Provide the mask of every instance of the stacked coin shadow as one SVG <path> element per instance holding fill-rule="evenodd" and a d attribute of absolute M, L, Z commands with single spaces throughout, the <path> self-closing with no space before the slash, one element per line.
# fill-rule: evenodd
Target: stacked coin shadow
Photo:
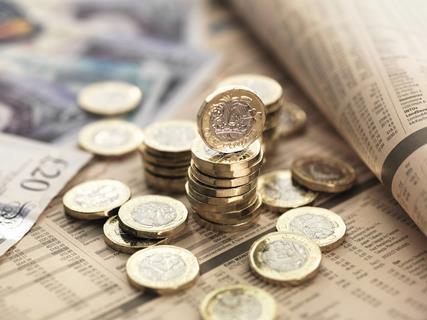
<path fill-rule="evenodd" d="M 256 221 L 260 212 L 259 208 L 262 204 L 262 200 L 257 193 L 257 180 L 263 160 L 263 153 L 260 142 L 256 141 L 243 151 L 226 154 L 212 150 L 200 139 L 193 145 L 191 166 L 188 170 L 188 181 L 186 185 L 186 195 L 194 213 L 193 218 L 202 226 L 213 231 L 230 232 L 244 230 L 252 226 Z"/>
<path fill-rule="evenodd" d="M 191 156 L 191 146 L 194 139 L 197 135 L 197 128 L 194 122 L 188 121 L 165 121 L 156 123 L 149 127 L 144 132 L 144 141 L 139 149 L 143 161 L 146 184 L 153 189 L 169 193 L 184 193 L 187 176 L 188 167 L 190 166 Z"/>

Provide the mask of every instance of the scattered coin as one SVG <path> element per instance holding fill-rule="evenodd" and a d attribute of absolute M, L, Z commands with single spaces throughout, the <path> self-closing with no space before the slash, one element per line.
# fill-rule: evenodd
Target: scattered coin
<path fill-rule="evenodd" d="M 292 176 L 290 170 L 282 170 L 278 171 L 274 171 L 263 175 L 258 179 L 258 192 L 261 194 L 264 204 L 272 210 L 282 212 L 290 208 L 294 208 L 306 205 L 314 201 L 318 195 L 317 193 L 306 189 L 296 184 L 292 180 Z"/>
<path fill-rule="evenodd" d="M 217 90 L 207 97 L 199 111 L 198 116 L 198 126 L 199 132 L 203 140 L 210 148 L 219 152 L 228 153 L 242 151 L 250 145 L 261 136 L 265 120 L 265 107 L 263 103 L 256 93 L 249 89 L 244 87 L 225 87 Z"/>
<path fill-rule="evenodd" d="M 78 219 L 89 220 L 99 219 L 107 217 L 116 210 L 130 198 L 131 194 L 130 190 L 126 185 L 119 181 L 115 180 L 91 180 L 77 185 L 67 191 L 63 198 L 64 211 L 69 215 Z"/>
<path fill-rule="evenodd" d="M 91 113 L 107 116 L 113 116 L 129 112 L 136 108 L 140 104 L 142 97 L 142 93 L 140 89 L 134 85 L 124 82 L 108 81 L 106 82 L 99 82 L 91 84 L 85 87 L 79 92 L 78 99 L 78 105 L 84 110 Z"/>
<path fill-rule="evenodd" d="M 296 285 L 310 279 L 315 276 L 320 266 L 321 258 L 321 250 L 317 244 L 303 235 L 291 233 L 279 232 L 274 232 L 266 235 L 255 241 L 252 245 L 249 252 L 249 262 L 251 270 L 258 276 L 268 282 L 283 285 L 287 284 Z"/>
<path fill-rule="evenodd" d="M 166 244 L 169 240 L 168 238 L 162 239 L 138 238 L 132 236 L 126 233 L 120 228 L 118 216 L 111 216 L 105 223 L 103 227 L 104 237 L 105 243 L 113 249 L 121 252 L 130 254 L 142 249 L 156 245 L 161 244 Z"/>
<path fill-rule="evenodd" d="M 266 108 L 267 113 L 273 112 L 280 108 L 282 103 L 283 94 L 283 90 L 281 85 L 274 79 L 263 75 L 253 74 L 239 74 L 227 78 L 221 81 L 219 85 L 221 87 L 226 86 L 230 86 L 234 85 L 247 87 L 254 91 L 260 97 Z"/>
<path fill-rule="evenodd" d="M 102 120 L 89 124 L 82 128 L 79 134 L 78 140 L 80 147 L 94 154 L 102 156 L 120 156 L 136 150 L 143 140 L 143 135 L 141 129 L 134 124 L 121 120 L 114 119 L 112 120 Z"/>
<path fill-rule="evenodd" d="M 339 246 L 344 239 L 346 231 L 346 226 L 342 218 L 330 210 L 321 208 L 307 206 L 290 210 L 280 216 L 276 223 L 276 227 L 278 231 L 297 233 L 304 235 L 318 244 L 322 251 L 329 251 Z"/>
<path fill-rule="evenodd" d="M 134 198 L 122 205 L 118 214 L 120 221 L 120 226 L 125 232 L 137 237 L 158 239 L 168 237 L 175 233 L 178 233 L 185 228 L 188 212 L 184 204 L 177 200 L 167 196 L 153 195 L 146 195 Z"/>
<path fill-rule="evenodd" d="M 217 289 L 208 294 L 203 300 L 200 306 L 200 312 L 203 320 L 222 320 L 226 319 L 233 320 L 245 320 L 249 319 L 254 320 L 274 320 L 277 315 L 277 306 L 274 298 L 269 293 L 262 289 L 256 287 L 244 285 L 232 285 Z"/>
<path fill-rule="evenodd" d="M 311 156 L 307 156 L 295 160 L 292 165 L 292 175 L 293 179 L 302 185 L 312 190 L 324 192 L 337 193 L 347 190 L 355 183 L 356 177 L 355 170 L 348 164 L 340 160 L 331 157 Z"/>
<path fill-rule="evenodd" d="M 138 251 L 129 258 L 126 265 L 126 269 L 129 281 L 131 285 L 139 289 L 146 289 L 154 291 L 160 294 L 169 294 L 186 289 L 193 285 L 199 276 L 199 264 L 197 258 L 189 251 L 179 247 L 168 245 L 160 245 Z"/>
<path fill-rule="evenodd" d="M 295 104 L 290 102 L 285 102 L 282 107 L 282 109 L 279 118 L 279 124 L 280 132 L 282 136 L 286 137 L 290 135 L 303 129 L 305 126 L 307 120 L 307 116 L 304 110 L 299 107 Z"/>

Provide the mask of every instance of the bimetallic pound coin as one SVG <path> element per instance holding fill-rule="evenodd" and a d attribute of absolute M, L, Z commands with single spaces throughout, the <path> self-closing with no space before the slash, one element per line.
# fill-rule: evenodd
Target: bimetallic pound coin
<path fill-rule="evenodd" d="M 282 212 L 290 208 L 294 208 L 306 205 L 313 202 L 319 194 L 308 190 L 296 184 L 292 181 L 291 172 L 288 170 L 281 170 L 279 171 L 275 171 L 265 174 L 258 178 L 258 191 L 261 195 L 264 203 L 267 207 L 274 211 Z"/>
<path fill-rule="evenodd" d="M 295 160 L 292 165 L 292 175 L 293 179 L 302 185 L 312 190 L 324 192 L 337 193 L 345 191 L 352 187 L 356 180 L 356 173 L 352 166 L 340 160 L 331 157 L 311 156 L 307 156 Z"/>
<path fill-rule="evenodd" d="M 195 212 L 193 215 L 194 220 L 201 226 L 211 231 L 218 232 L 224 232 L 228 233 L 244 231 L 252 227 L 257 222 L 260 215 L 259 210 L 251 218 L 241 222 L 232 224 L 225 224 L 213 222 L 203 218 Z"/>
<path fill-rule="evenodd" d="M 250 175 L 236 178 L 223 178 L 213 177 L 205 174 L 200 171 L 195 165 L 191 165 L 190 170 L 195 179 L 206 185 L 213 187 L 222 188 L 229 188 L 242 186 L 252 181 L 259 176 L 259 170 L 253 172 Z"/>
<path fill-rule="evenodd" d="M 283 89 L 281 85 L 274 79 L 267 76 L 260 75 L 256 74 L 240 74 L 238 75 L 231 76 L 221 81 L 219 85 L 220 87 L 225 86 L 235 85 L 247 87 L 254 91 L 260 97 L 264 104 L 266 108 L 267 113 L 274 111 L 281 106 L 281 101 L 283 97 Z"/>
<path fill-rule="evenodd" d="M 79 219 L 90 220 L 103 218 L 107 217 L 127 201 L 128 201 L 131 195 L 130 189 L 120 181 L 107 179 L 108 180 L 93 180 L 81 183 L 75 186 L 65 193 L 63 199 L 64 211 L 69 215 Z"/>
<path fill-rule="evenodd" d="M 280 134 L 284 137 L 286 137 L 301 130 L 305 127 L 307 121 L 307 117 L 306 112 L 295 104 L 289 102 L 285 102 L 281 110 L 279 117 L 279 122 Z"/>
<path fill-rule="evenodd" d="M 256 93 L 249 89 L 244 87 L 228 87 L 218 89 L 206 98 L 198 114 L 198 126 L 199 132 L 203 140 L 210 148 L 219 152 L 228 153 L 241 151 L 245 149 L 261 136 L 264 127 L 265 117 L 265 107 L 262 101 Z"/>
<path fill-rule="evenodd" d="M 325 252 L 333 249 L 339 246 L 344 239 L 346 231 L 346 226 L 342 218 L 330 210 L 322 208 L 306 206 L 290 210 L 280 216 L 276 223 L 276 227 L 278 231 L 297 233 L 304 235 L 318 244 L 321 250 Z"/>
<path fill-rule="evenodd" d="M 200 312 L 203 320 L 274 320 L 277 315 L 277 306 L 274 298 L 269 293 L 262 289 L 256 287 L 244 285 L 231 285 L 217 289 L 208 294 L 203 300 L 200 306 Z"/>
<path fill-rule="evenodd" d="M 195 138 L 198 136 L 196 123 L 190 121 L 168 121 L 158 122 L 148 127 L 144 131 L 144 143 L 148 150 L 149 151 L 156 150 L 153 152 L 170 153 L 178 154 L 181 153 L 190 153 L 191 147 Z"/>
<path fill-rule="evenodd" d="M 169 240 L 168 238 L 162 239 L 136 238 L 126 233 L 120 228 L 119 224 L 119 220 L 117 216 L 111 216 L 105 223 L 103 227 L 104 239 L 107 245 L 113 249 L 120 252 L 131 254 L 139 250 L 156 245 L 161 244 L 166 244 Z"/>
<path fill-rule="evenodd" d="M 266 281 L 272 283 L 285 285 L 286 284 L 296 285 L 314 277 L 319 269 L 322 255 L 319 247 L 316 243 L 304 236 L 299 234 L 280 232 L 274 232 L 266 235 L 255 241 L 252 245 L 249 251 L 249 262 L 251 270 L 257 275 Z"/>
<path fill-rule="evenodd" d="M 257 140 L 247 147 L 249 148 L 242 151 L 231 153 L 226 153 L 218 152 L 209 148 L 201 139 L 196 139 L 192 147 L 193 160 L 197 166 L 204 171 L 226 171 L 248 169 L 258 162 L 261 155 L 262 155 L 261 148 L 261 144 L 259 140 Z"/>
<path fill-rule="evenodd" d="M 197 258 L 189 251 L 183 248 L 169 245 L 160 245 L 138 251 L 129 258 L 126 265 L 126 269 L 129 281 L 131 285 L 139 289 L 147 289 L 162 294 L 169 294 L 186 289 L 193 285 L 199 276 L 199 264 Z"/>
<path fill-rule="evenodd" d="M 187 181 L 188 187 L 188 194 L 193 198 L 203 203 L 222 206 L 251 201 L 256 196 L 257 190 L 255 186 L 247 192 L 241 195 L 230 197 L 215 197 L 207 196 L 196 191 L 195 189 L 191 188 L 191 184 Z"/>
<path fill-rule="evenodd" d="M 107 82 L 99 82 L 88 85 L 81 90 L 78 95 L 78 105 L 84 110 L 88 112 L 100 115 L 109 116 L 117 115 L 129 112 L 136 108 L 140 104 L 142 97 L 142 93 L 140 89 L 134 85 L 125 82 L 109 81 Z"/>
<path fill-rule="evenodd" d="M 176 194 L 177 193 L 185 193 L 185 184 L 187 181 L 187 177 L 165 177 L 157 175 L 146 170 L 144 170 L 144 175 L 146 184 L 151 188 L 156 190 L 160 190 L 166 193 Z"/>
<path fill-rule="evenodd" d="M 188 211 L 183 203 L 168 196 L 152 195 L 146 195 L 134 198 L 122 205 L 118 214 L 120 221 L 120 227 L 126 232 L 137 237 L 146 237 L 158 239 L 168 237 L 175 233 L 182 231 L 185 227 Z"/>
<path fill-rule="evenodd" d="M 121 120 L 102 120 L 87 125 L 81 129 L 78 138 L 79 145 L 84 149 L 94 154 L 102 156 L 120 156 L 131 152 L 137 149 L 143 140 L 142 130 L 137 126 L 131 123 Z"/>

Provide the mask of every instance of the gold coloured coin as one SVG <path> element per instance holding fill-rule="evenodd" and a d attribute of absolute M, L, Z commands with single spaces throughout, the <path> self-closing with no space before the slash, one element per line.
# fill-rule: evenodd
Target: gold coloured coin
<path fill-rule="evenodd" d="M 193 156 L 193 160 L 199 168 L 200 168 L 204 171 L 228 171 L 245 169 L 249 168 L 259 161 L 259 158 L 261 154 L 261 145 L 259 140 L 257 140 L 250 145 L 243 151 L 231 153 L 226 153 L 218 152 L 209 148 L 201 139 L 196 139 L 191 149 Z"/>
<path fill-rule="evenodd" d="M 257 275 L 268 282 L 283 285 L 287 284 L 296 285 L 314 277 L 319 269 L 322 255 L 319 247 L 316 243 L 304 236 L 299 234 L 280 232 L 274 232 L 266 235 L 255 241 L 252 245 L 249 251 L 249 262 L 251 270 Z"/>
<path fill-rule="evenodd" d="M 176 167 L 189 166 L 191 159 L 191 154 L 188 155 L 188 157 L 165 157 L 153 154 L 149 151 L 147 149 L 144 145 L 141 145 L 139 149 L 141 155 L 144 161 L 154 165 L 157 165 L 165 167 Z"/>
<path fill-rule="evenodd" d="M 266 112 L 269 113 L 274 111 L 280 108 L 283 96 L 283 89 L 281 85 L 274 79 L 270 77 L 262 75 L 254 74 L 241 74 L 237 75 L 231 76 L 221 81 L 219 85 L 220 87 L 225 86 L 231 86 L 235 85 L 247 87 L 254 91 L 260 97 L 264 104 L 266 108 Z"/>
<path fill-rule="evenodd" d="M 111 216 L 105 223 L 103 227 L 104 239 L 107 245 L 113 249 L 125 253 L 130 254 L 142 249 L 156 245 L 161 244 L 166 244 L 169 240 L 168 238 L 162 239 L 136 238 L 126 233 L 120 228 L 119 224 L 119 220 L 117 216 Z"/>
<path fill-rule="evenodd" d="M 146 195 L 134 198 L 122 205 L 118 213 L 120 221 L 120 227 L 126 232 L 134 236 L 143 238 L 147 237 L 156 239 L 168 237 L 175 233 L 180 232 L 185 226 L 188 214 L 188 211 L 183 203 L 168 196 L 152 195 Z"/>
<path fill-rule="evenodd" d="M 275 171 L 265 174 L 258 178 L 258 192 L 262 195 L 263 203 L 273 211 L 284 211 L 290 208 L 294 208 L 306 205 L 312 202 L 317 198 L 318 194 L 299 186 L 292 181 L 292 176 L 290 170 L 282 170 L 278 171 Z"/>
<path fill-rule="evenodd" d="M 265 124 L 264 129 L 264 131 L 272 129 L 278 126 L 280 122 L 281 110 L 278 110 L 274 112 L 267 115 Z"/>
<path fill-rule="evenodd" d="M 150 163 L 145 161 L 143 165 L 145 169 L 155 174 L 166 177 L 182 177 L 186 175 L 188 171 L 189 164 L 185 166 L 181 167 L 166 167 L 158 165 L 154 165 Z"/>
<path fill-rule="evenodd" d="M 307 156 L 295 160 L 292 165 L 292 175 L 293 179 L 302 185 L 312 190 L 324 192 L 337 193 L 345 191 L 352 187 L 356 180 L 356 173 L 352 166 L 340 160 L 331 157 L 311 156 Z"/>
<path fill-rule="evenodd" d="M 126 265 L 126 269 L 129 281 L 131 285 L 139 289 L 147 289 L 162 294 L 171 294 L 188 288 L 192 286 L 198 278 L 200 269 L 197 258 L 188 250 L 176 246 L 166 245 L 160 245 L 144 249 L 136 252 L 129 258 Z"/>
<path fill-rule="evenodd" d="M 183 193 L 185 190 L 184 186 L 187 181 L 186 176 L 182 177 L 166 177 L 160 176 L 145 170 L 144 173 L 145 181 L 148 186 L 154 189 L 161 190 L 168 193 Z"/>
<path fill-rule="evenodd" d="M 226 319 L 241 320 L 274 320 L 277 315 L 277 307 L 275 299 L 270 294 L 264 290 L 256 287 L 245 285 L 231 285 L 217 289 L 209 293 L 203 300 L 200 306 L 200 312 L 203 320 L 222 320 Z"/>
<path fill-rule="evenodd" d="M 222 205 L 214 205 L 205 203 L 198 200 L 193 197 L 189 190 L 188 183 L 186 183 L 185 188 L 187 199 L 193 208 L 197 211 L 201 211 L 203 210 L 207 212 L 220 213 L 242 210 L 248 207 L 249 203 L 252 203 L 256 197 L 256 192 L 252 198 L 247 199 L 247 201 Z"/>
<path fill-rule="evenodd" d="M 307 120 L 307 116 L 305 111 L 293 103 L 285 102 L 282 107 L 279 118 L 279 126 L 281 135 L 285 137 L 290 135 L 301 130 L 305 127 Z"/>
<path fill-rule="evenodd" d="M 222 224 L 238 224 L 250 220 L 262 212 L 257 210 L 261 207 L 262 201 L 260 196 L 257 196 L 247 207 L 240 210 L 234 211 L 215 213 L 209 212 L 204 210 L 198 211 L 193 208 L 194 211 L 203 219 L 207 220 L 211 222 Z"/>
<path fill-rule="evenodd" d="M 258 212 L 250 219 L 234 224 L 225 224 L 217 223 L 207 220 L 203 218 L 195 212 L 193 215 L 194 220 L 201 226 L 209 230 L 216 232 L 227 232 L 227 233 L 243 231 L 248 229 L 252 227 L 257 221 L 259 217 L 260 213 Z"/>
<path fill-rule="evenodd" d="M 107 217 L 129 199 L 131 195 L 130 189 L 126 185 L 121 182 L 116 180 L 107 179 L 105 180 L 92 180 L 84 182 L 75 186 L 65 193 L 63 200 L 64 211 L 69 215 L 79 219 L 90 220 L 99 219 Z"/>
<path fill-rule="evenodd" d="M 162 154 L 167 153 L 173 153 L 174 155 L 186 153 L 190 153 L 194 139 L 198 136 L 197 131 L 197 127 L 195 123 L 191 121 L 180 121 L 177 120 L 173 121 L 166 121 L 158 122 L 146 128 L 144 132 L 144 143 L 148 150 Z"/>
<path fill-rule="evenodd" d="M 113 116 L 129 112 L 136 108 L 140 104 L 142 97 L 142 93 L 140 89 L 134 85 L 124 82 L 109 81 L 105 82 L 99 82 L 88 85 L 81 90 L 78 95 L 78 105 L 84 110 L 91 113 L 107 116 Z"/>
<path fill-rule="evenodd" d="M 198 128 L 201 137 L 208 147 L 219 152 L 228 153 L 241 151 L 245 149 L 261 136 L 265 120 L 265 107 L 258 95 L 248 88 L 235 86 L 237 87 L 227 87 L 218 89 L 208 96 L 201 107 L 198 114 Z"/>
<path fill-rule="evenodd" d="M 87 125 L 81 129 L 78 138 L 78 142 L 80 147 L 94 154 L 102 156 L 120 156 L 136 150 L 142 142 L 143 138 L 142 130 L 134 124 L 121 120 L 113 119 L 111 120 L 102 120 Z"/>
<path fill-rule="evenodd" d="M 237 203 L 243 202 L 247 202 L 249 200 L 253 199 L 256 194 L 257 190 L 255 186 L 252 189 L 245 193 L 241 195 L 230 197 L 213 197 L 209 196 L 199 193 L 193 189 L 192 189 L 190 183 L 189 185 L 189 193 L 192 197 L 201 202 L 212 205 L 218 205 L 222 206 Z"/>
<path fill-rule="evenodd" d="M 330 210 L 322 208 L 306 206 L 290 210 L 280 216 L 276 223 L 276 227 L 278 231 L 297 233 L 304 235 L 318 244 L 321 250 L 325 252 L 333 249 L 339 246 L 344 239 L 346 231 L 346 226 L 342 218 Z"/>
<path fill-rule="evenodd" d="M 259 169 L 246 176 L 235 178 L 222 178 L 214 177 L 207 175 L 203 173 L 193 164 L 190 169 L 191 169 L 191 173 L 195 179 L 204 184 L 214 187 L 225 188 L 238 187 L 246 184 L 258 177 L 259 173 Z"/>
<path fill-rule="evenodd" d="M 214 197 L 232 197 L 241 195 L 250 191 L 256 186 L 257 182 L 258 181 L 254 180 L 242 186 L 227 188 L 214 188 L 203 184 L 198 181 L 192 174 L 190 169 L 188 169 L 188 177 L 189 187 L 197 192 L 207 196 Z"/>

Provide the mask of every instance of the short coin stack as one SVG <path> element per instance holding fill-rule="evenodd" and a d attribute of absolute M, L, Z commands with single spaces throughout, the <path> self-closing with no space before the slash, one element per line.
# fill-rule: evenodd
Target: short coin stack
<path fill-rule="evenodd" d="M 281 111 L 283 103 L 283 88 L 276 80 L 266 76 L 254 74 L 241 74 L 229 77 L 220 82 L 219 87 L 231 85 L 237 85 L 244 86 L 249 88 L 259 95 L 265 106 L 266 119 L 262 135 L 263 146 L 265 151 L 268 152 L 272 150 L 280 135 L 280 123 Z"/>
<path fill-rule="evenodd" d="M 184 192 L 184 186 L 187 179 L 187 173 L 191 158 L 191 146 L 194 140 L 197 136 L 197 128 L 195 123 L 190 121 L 166 121 L 156 123 L 148 127 L 144 132 L 144 142 L 139 149 L 143 159 L 145 174 L 145 180 L 148 186 L 154 189 L 172 193 L 177 193 Z"/>
<path fill-rule="evenodd" d="M 262 132 L 265 119 L 264 106 L 260 98 L 252 91 L 246 88 L 234 87 L 220 89 L 207 97 L 198 114 L 198 127 L 201 138 L 196 139 L 192 147 L 192 163 L 188 173 L 188 182 L 186 186 L 186 194 L 194 213 L 195 220 L 201 225 L 214 231 L 230 232 L 242 230 L 250 227 L 255 222 L 259 215 L 259 208 L 262 202 L 257 193 L 257 179 L 263 160 L 263 152 L 258 138 Z"/>

